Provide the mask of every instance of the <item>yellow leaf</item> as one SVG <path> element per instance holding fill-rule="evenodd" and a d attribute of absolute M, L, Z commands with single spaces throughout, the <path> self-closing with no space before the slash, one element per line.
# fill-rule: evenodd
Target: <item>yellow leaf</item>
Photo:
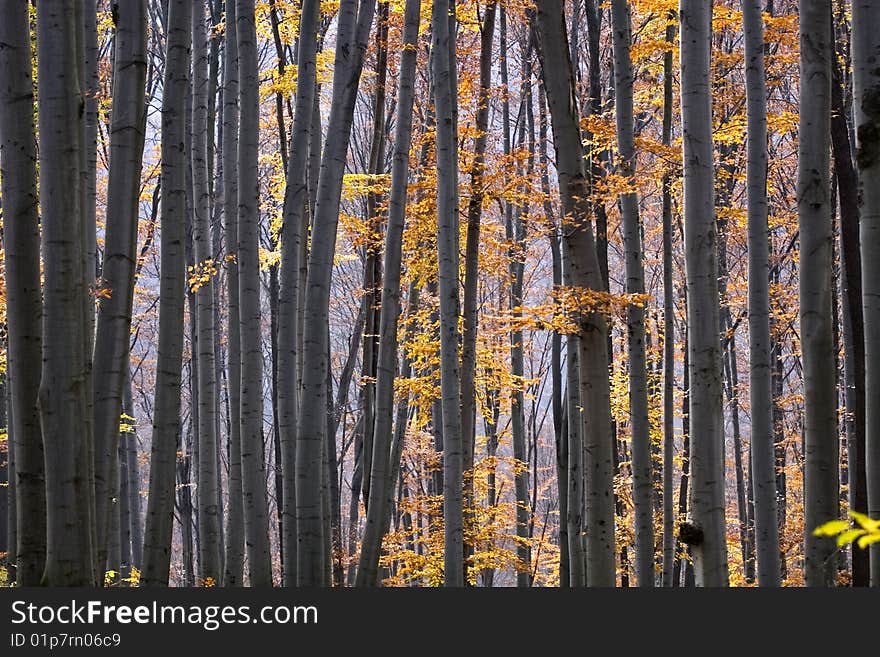
<path fill-rule="evenodd" d="M 876 533 L 874 534 L 867 534 L 858 539 L 857 543 L 859 548 L 864 549 L 873 543 L 880 542 L 880 533 Z"/>
<path fill-rule="evenodd" d="M 815 528 L 813 532 L 814 536 L 835 536 L 849 529 L 849 523 L 843 520 L 833 520 Z"/>
<path fill-rule="evenodd" d="M 874 532 L 880 530 L 880 520 L 875 520 L 864 514 L 854 511 L 850 511 L 850 515 L 860 527 L 869 532 Z"/>
<path fill-rule="evenodd" d="M 852 528 L 840 533 L 837 537 L 837 546 L 842 547 L 849 544 L 858 537 L 866 533 L 863 529 Z"/>

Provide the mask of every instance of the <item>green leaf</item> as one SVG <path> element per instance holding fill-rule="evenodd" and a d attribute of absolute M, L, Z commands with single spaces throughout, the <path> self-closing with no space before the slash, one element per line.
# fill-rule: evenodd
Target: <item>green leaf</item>
<path fill-rule="evenodd" d="M 832 520 L 815 528 L 812 535 L 819 536 L 836 536 L 850 528 L 849 522 L 842 520 Z"/>

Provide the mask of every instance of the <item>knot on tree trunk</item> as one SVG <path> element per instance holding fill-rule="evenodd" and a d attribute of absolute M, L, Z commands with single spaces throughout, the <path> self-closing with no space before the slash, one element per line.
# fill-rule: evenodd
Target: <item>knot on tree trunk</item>
<path fill-rule="evenodd" d="M 683 543 L 690 546 L 695 546 L 699 545 L 703 542 L 704 538 L 703 530 L 698 526 L 690 522 L 682 522 L 679 526 L 679 537 L 682 542 Z"/>

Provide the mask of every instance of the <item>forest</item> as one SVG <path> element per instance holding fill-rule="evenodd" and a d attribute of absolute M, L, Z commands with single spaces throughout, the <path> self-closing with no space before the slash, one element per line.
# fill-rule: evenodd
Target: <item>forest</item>
<path fill-rule="evenodd" d="M 0 206 L 2 218 L 0 321 L 0 586 L 117 587 L 865 587 L 880 582 L 880 2 L 859 0 L 0 0 Z"/>

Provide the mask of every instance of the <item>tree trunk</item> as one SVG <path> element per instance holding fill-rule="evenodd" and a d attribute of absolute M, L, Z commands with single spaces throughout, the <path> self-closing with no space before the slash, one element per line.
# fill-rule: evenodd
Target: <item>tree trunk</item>
<path fill-rule="evenodd" d="M 842 298 L 842 313 L 846 418 L 845 422 L 849 505 L 850 509 L 867 514 L 867 489 L 865 459 L 865 349 L 859 233 L 858 179 L 853 161 L 841 69 L 836 62 L 833 68 L 831 134 L 834 163 L 834 178 L 837 184 L 840 220 L 840 251 Z M 852 546 L 852 586 L 869 586 L 869 551 Z"/>
<path fill-rule="evenodd" d="M 195 265 L 190 277 L 190 287 L 195 289 L 196 313 L 194 317 L 197 335 L 198 361 L 198 425 L 197 437 L 199 446 L 198 471 L 198 501 L 200 584 L 205 585 L 220 583 L 222 576 L 220 517 L 223 510 L 216 505 L 220 474 L 217 470 L 216 449 L 217 433 L 216 374 L 214 344 L 214 276 L 216 271 L 211 240 L 208 156 L 208 57 L 205 6 L 202 0 L 192 3 L 192 127 L 190 139 L 193 186 L 193 236 Z"/>
<path fill-rule="evenodd" d="M 116 28 L 114 54 L 113 107 L 110 131 L 110 156 L 106 228 L 104 244 L 104 258 L 101 270 L 101 287 L 106 292 L 98 296 L 99 301 L 94 357 L 95 468 L 97 533 L 100 551 L 105 550 L 112 494 L 107 483 L 114 479 L 124 387 L 128 376 L 130 339 L 137 250 L 139 201 L 145 133 L 145 103 L 144 92 L 147 64 L 146 41 L 146 2 L 120 3 L 115 13 Z"/>
<path fill-rule="evenodd" d="M 234 587 L 243 585 L 244 537 L 241 449 L 240 405 L 241 401 L 241 334 L 239 304 L 238 221 L 238 182 L 237 178 L 239 73 L 236 22 L 236 0 L 226 0 L 226 25 L 224 47 L 222 125 L 223 208 L 224 232 L 226 248 L 227 328 L 227 357 L 228 361 L 227 394 L 229 409 L 229 424 L 227 443 L 229 464 L 228 487 L 227 533 L 225 547 L 224 585 Z"/>
<path fill-rule="evenodd" d="M 306 178 L 315 90 L 317 39 L 312 37 L 318 30 L 319 3 L 315 0 L 304 0 L 300 24 L 296 102 L 292 130 L 292 157 L 289 156 L 285 193 L 280 278 L 281 291 L 279 301 L 278 366 L 279 370 L 278 397 L 279 428 L 281 435 L 283 487 L 283 542 L 284 586 L 295 586 L 297 578 L 296 488 L 295 479 L 298 386 L 297 381 L 298 314 L 301 243 L 301 227 L 307 203 L 307 191 Z"/>
<path fill-rule="evenodd" d="M 568 424 L 565 419 L 566 407 L 563 400 L 564 390 L 562 380 L 562 335 L 555 330 L 552 337 L 551 353 L 552 407 L 557 466 L 557 491 L 559 502 L 559 540 L 560 556 L 559 587 L 565 588 L 571 587 L 572 553 L 577 555 L 582 562 L 581 550 L 571 551 L 568 516 L 571 500 L 568 495 L 569 487 L 569 467 L 570 457 L 568 439 Z M 547 119 L 546 100 L 543 86 L 539 86 L 539 129 L 538 138 L 539 158 L 541 169 L 541 191 L 544 197 L 543 208 L 552 261 L 552 278 L 554 287 L 557 291 L 562 284 L 562 259 L 558 234 L 558 228 L 550 195 L 549 164 L 547 149 Z M 558 293 L 554 297 L 558 303 Z"/>
<path fill-rule="evenodd" d="M 83 131 L 81 75 L 77 64 L 82 28 L 73 2 L 59 3 L 40 1 L 37 14 L 39 83 L 40 165 L 41 222 L 44 260 L 43 367 L 39 401 L 45 455 L 46 485 L 47 551 L 43 584 L 54 586 L 96 585 L 93 498 L 91 426 L 88 416 L 89 370 L 85 350 L 88 328 L 84 310 L 89 291 L 84 286 L 83 258 L 84 226 L 81 179 L 70 174 L 81 169 Z"/>
<path fill-rule="evenodd" d="M 175 496 L 176 450 L 181 428 L 180 416 L 183 337 L 183 314 L 185 298 L 185 234 L 187 153 L 185 149 L 185 121 L 187 94 L 189 83 L 191 12 L 189 4 L 181 0 L 169 0 L 167 46 L 162 100 L 161 217 L 159 331 L 148 505 L 144 538 L 142 584 L 146 586 L 167 586 L 170 566 L 173 512 Z"/>
<path fill-rule="evenodd" d="M 589 217 L 589 197 L 584 168 L 584 155 L 576 106 L 574 102 L 574 85 L 563 13 L 563 3 L 559 0 L 540 3 L 537 14 L 541 46 L 543 76 L 550 108 L 564 221 L 565 250 L 569 258 L 571 283 L 575 291 L 601 291 L 605 288 Z M 610 414 L 610 395 L 608 375 L 607 324 L 604 317 L 590 308 L 582 308 L 577 314 L 579 329 L 577 344 L 580 394 L 577 405 L 590 410 L 576 415 L 582 427 L 586 458 L 584 469 L 587 478 L 586 503 L 587 565 L 586 582 L 592 586 L 615 586 L 615 549 L 613 475 L 613 438 Z M 569 460 L 574 456 L 570 445 Z"/>
<path fill-rule="evenodd" d="M 378 564 L 382 541 L 390 511 L 391 495 L 397 469 L 391 448 L 394 383 L 398 357 L 397 324 L 400 313 L 400 291 L 402 240 L 405 221 L 407 185 L 412 129 L 412 118 L 421 0 L 408 0 L 405 9 L 403 38 L 404 48 L 401 55 L 390 197 L 385 243 L 383 288 L 378 333 L 380 337 L 377 366 L 375 423 L 370 491 L 366 522 L 358 567 L 357 584 L 361 586 L 376 586 L 378 577 Z"/>
<path fill-rule="evenodd" d="M 749 396 L 751 413 L 750 460 L 753 483 L 758 582 L 760 586 L 776 587 L 780 585 L 779 546 L 775 472 L 770 324 L 768 202 L 767 195 L 767 95 L 764 68 L 764 39 L 760 0 L 746 0 L 743 4 L 743 22 L 746 52 L 745 56 L 748 130 L 747 155 L 748 233 L 748 271 L 749 361 L 750 365 Z"/>
<path fill-rule="evenodd" d="M 439 300 L 440 304 L 440 368 L 443 433 L 443 505 L 445 540 L 444 547 L 444 577 L 446 587 L 464 587 L 462 489 L 463 443 L 460 406 L 459 333 L 458 246 L 458 157 L 455 109 L 457 91 L 452 70 L 457 64 L 450 55 L 451 41 L 456 37 L 450 30 L 450 16 L 455 16 L 455 7 L 447 0 L 435 0 L 432 13 L 432 68 L 436 117 L 437 189 L 437 231 Z"/>
<path fill-rule="evenodd" d="M 857 161 L 860 177 L 862 272 L 865 346 L 865 390 L 874 392 L 880 388 L 880 280 L 880 260 L 876 253 L 880 228 L 880 71 L 877 66 L 877 60 L 880 55 L 880 37 L 877 30 L 880 8 L 867 0 L 857 0 L 852 4 L 854 95 L 854 108 L 857 137 Z M 867 486 L 868 514 L 875 519 L 880 518 L 880 406 L 875 395 L 868 397 L 866 409 L 866 447 L 865 454 Z M 880 586 L 880 544 L 874 543 L 870 549 L 870 584 L 874 587 Z"/>
<path fill-rule="evenodd" d="M 665 171 L 662 181 L 663 277 L 663 464 L 662 486 L 663 494 L 663 552 L 661 582 L 663 587 L 675 587 L 674 571 L 676 543 L 675 530 L 675 508 L 673 494 L 675 437 L 674 422 L 675 354 L 675 338 L 674 315 L 675 309 L 673 275 L 673 257 L 671 173 Z M 665 37 L 671 48 L 664 53 L 664 92 L 662 138 L 664 145 L 669 146 L 671 142 L 673 105 L 673 56 L 671 45 L 675 37 L 674 15 L 670 15 Z"/>
<path fill-rule="evenodd" d="M 326 358 L 329 341 L 327 330 L 330 290 L 342 183 L 356 97 L 376 0 L 364 0 L 357 9 L 355 0 L 343 0 L 340 6 L 334 72 L 333 96 L 328 125 L 328 137 L 325 145 L 318 184 L 309 258 L 304 310 L 302 384 L 299 421 L 297 429 L 296 462 L 297 558 L 297 583 L 302 586 L 319 586 L 325 584 L 323 513 L 321 486 L 327 430 L 326 414 L 326 383 L 329 364 Z"/>
<path fill-rule="evenodd" d="M 46 559 L 46 498 L 44 472 L 44 450 L 38 402 L 41 373 L 41 339 L 40 238 L 37 203 L 32 58 L 27 4 L 14 1 L 3 2 L 3 19 L 0 26 L 0 80 L 0 166 L 2 170 L 3 240 L 5 273 L 7 346 L 6 394 L 9 401 L 7 429 L 9 536 L 7 560 L 11 577 L 20 586 L 39 585 Z"/>
<path fill-rule="evenodd" d="M 717 236 L 714 213 L 710 54 L 711 4 L 700 0 L 681 0 L 681 95 L 684 154 L 684 211 L 689 337 L 691 456 L 691 520 L 701 537 L 690 543 L 694 555 L 696 586 L 728 586 L 724 486 L 724 445 L 717 266 Z"/>
<path fill-rule="evenodd" d="M 143 545 L 143 529 L 141 518 L 140 474 L 138 452 L 137 434 L 133 427 L 125 442 L 126 473 L 128 477 L 127 489 L 129 498 L 128 505 L 129 530 L 131 545 L 131 557 L 130 562 L 133 567 L 141 569 L 142 565 Z M 134 425 L 135 421 L 131 387 L 130 369 L 126 374 L 123 392 L 123 410 L 125 422 Z"/>
<path fill-rule="evenodd" d="M 364 250 L 364 295 L 367 313 L 363 338 L 362 375 L 362 386 L 364 422 L 364 466 L 366 475 L 362 482 L 364 504 L 368 507 L 371 481 L 375 416 L 375 382 L 377 375 L 380 289 L 382 275 L 380 255 L 381 243 L 381 219 L 379 215 L 377 194 L 368 191 L 366 198 L 366 224 L 369 235 Z M 385 104 L 387 77 L 388 4 L 380 3 L 377 7 L 377 28 L 375 36 L 375 91 L 373 97 L 371 137 L 367 173 L 373 175 L 383 173 L 385 154 Z"/>
<path fill-rule="evenodd" d="M 805 578 L 807 586 L 834 586 L 836 578 L 836 550 L 833 538 L 814 536 L 815 528 L 839 516 L 838 451 L 835 362 L 831 312 L 832 278 L 832 224 L 829 174 L 831 63 L 833 57 L 830 2 L 823 0 L 802 0 L 799 4 L 800 26 L 800 112 L 798 162 L 798 211 L 800 242 L 799 282 L 801 347 L 803 357 L 805 467 L 804 484 Z"/>
<path fill-rule="evenodd" d="M 260 195 L 258 175 L 259 131 L 259 69 L 254 0 L 236 0 L 236 33 L 238 49 L 240 85 L 239 92 L 240 117 L 237 168 L 238 178 L 238 236 L 239 304 L 241 335 L 241 378 L 240 427 L 244 522 L 250 582 L 252 586 L 272 586 L 272 573 L 268 529 L 268 507 L 263 448 L 262 415 L 262 363 L 259 252 Z"/>
<path fill-rule="evenodd" d="M 654 586 L 654 547 L 652 489 L 652 466 L 650 428 L 648 412 L 647 370 L 645 344 L 645 312 L 643 304 L 630 304 L 627 308 L 628 359 L 629 373 L 629 408 L 632 454 L 633 495 L 635 519 L 635 569 L 638 586 Z M 630 191 L 619 196 L 624 241 L 626 272 L 626 293 L 631 294 L 644 294 L 645 288 L 638 195 L 632 188 L 636 179 L 636 157 L 634 141 L 633 108 L 633 74 L 630 50 L 632 43 L 632 31 L 629 4 L 624 0 L 613 0 L 611 6 L 614 61 L 616 122 L 621 173 L 631 187 Z"/>

